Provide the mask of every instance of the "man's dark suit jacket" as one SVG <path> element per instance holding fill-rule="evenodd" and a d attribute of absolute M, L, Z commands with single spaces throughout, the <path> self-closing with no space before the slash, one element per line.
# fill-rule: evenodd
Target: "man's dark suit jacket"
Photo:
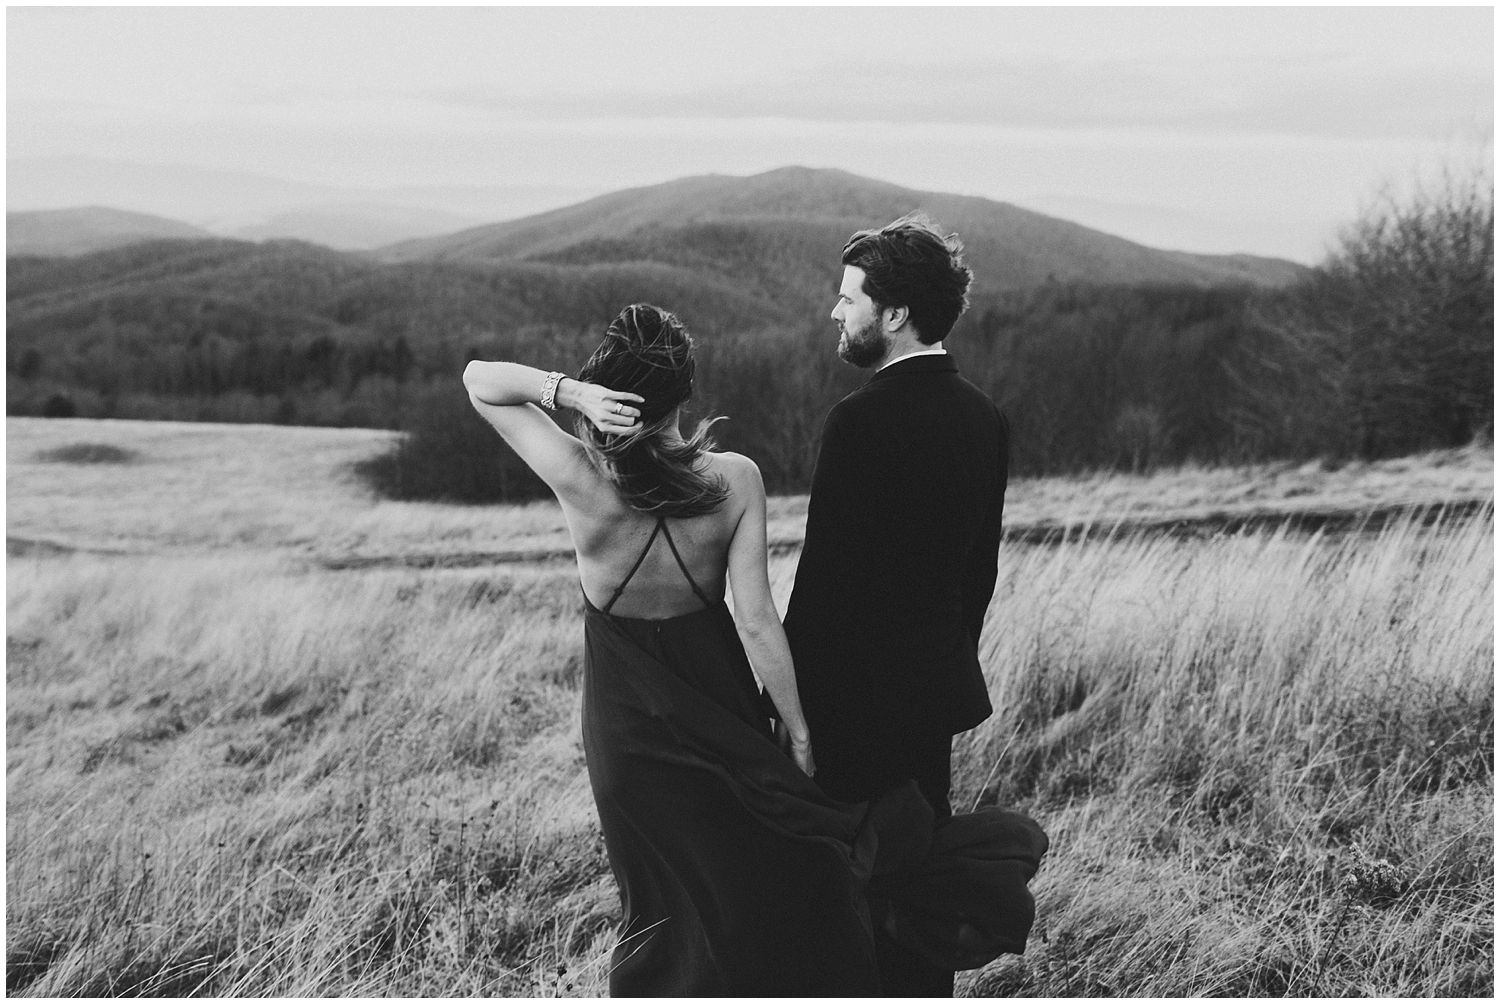
<path fill-rule="evenodd" d="M 836 405 L 827 417 L 811 490 L 805 540 L 785 621 L 816 759 L 850 761 L 895 743 L 947 737 L 981 723 L 992 711 L 977 655 L 978 637 L 995 584 L 1008 460 L 1008 423 L 993 401 L 960 376 L 950 355 L 927 355 L 894 362 Z"/>

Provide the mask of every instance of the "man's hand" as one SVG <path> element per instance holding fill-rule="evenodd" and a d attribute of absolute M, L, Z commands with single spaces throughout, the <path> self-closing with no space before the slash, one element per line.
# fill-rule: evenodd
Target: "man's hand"
<path fill-rule="evenodd" d="M 816 768 L 813 758 L 809 736 L 800 741 L 794 740 L 784 722 L 779 718 L 774 721 L 773 730 L 773 737 L 779 749 L 796 762 L 797 766 L 810 776 L 814 775 Z"/>
<path fill-rule="evenodd" d="M 790 741 L 792 759 L 802 771 L 810 777 L 815 775 L 816 769 L 809 737 L 801 741 L 794 739 Z"/>

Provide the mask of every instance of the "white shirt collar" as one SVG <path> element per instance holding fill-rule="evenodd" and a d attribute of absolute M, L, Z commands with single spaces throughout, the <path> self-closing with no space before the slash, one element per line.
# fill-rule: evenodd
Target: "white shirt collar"
<path fill-rule="evenodd" d="M 946 355 L 946 349 L 941 347 L 913 351 L 902 355 L 890 360 L 881 366 L 877 371 L 878 372 L 900 361 L 920 356 L 929 355 Z"/>

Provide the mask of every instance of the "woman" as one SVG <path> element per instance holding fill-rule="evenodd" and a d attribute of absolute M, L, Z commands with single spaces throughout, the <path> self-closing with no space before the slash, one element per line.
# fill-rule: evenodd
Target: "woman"
<path fill-rule="evenodd" d="M 940 964 L 967 969 L 1024 946 L 1033 904 L 1024 884 L 1035 872 L 1047 840 L 1029 819 L 995 810 L 950 818 L 933 830 L 931 811 L 912 785 L 860 806 L 832 801 L 813 782 L 814 758 L 785 638 L 770 592 L 766 560 L 765 492 L 759 471 L 745 456 L 713 452 L 706 421 L 684 438 L 679 410 L 692 394 L 693 341 L 675 315 L 641 303 L 622 311 L 576 379 L 509 362 L 470 362 L 463 377 L 474 407 L 551 488 L 561 504 L 577 554 L 585 607 L 584 749 L 609 859 L 620 888 L 624 916 L 610 975 L 611 995 L 876 995 L 880 991 L 870 919 Z M 790 759 L 773 738 L 757 675 L 790 736 Z M 558 428 L 543 409 L 575 410 L 575 437 Z M 724 601 L 726 584 L 735 597 L 732 617 Z"/>
<path fill-rule="evenodd" d="M 620 885 L 625 916 L 609 982 L 612 995 L 872 994 L 878 992 L 863 891 L 851 856 L 863 811 L 827 799 L 809 777 L 816 768 L 784 634 L 771 595 L 767 571 L 765 492 L 757 465 L 743 455 L 713 452 L 706 421 L 684 438 L 679 409 L 691 395 L 694 364 L 691 338 L 676 317 L 650 305 L 634 305 L 621 312 L 576 380 L 509 362 L 470 362 L 463 378 L 475 407 L 558 496 L 576 549 L 585 602 L 584 748 L 611 866 Z M 790 736 L 791 760 L 776 745 L 754 676 L 759 676 Z M 561 407 L 577 411 L 576 438 L 559 429 L 542 408 Z M 733 618 L 724 603 L 726 582 L 735 597 Z"/>

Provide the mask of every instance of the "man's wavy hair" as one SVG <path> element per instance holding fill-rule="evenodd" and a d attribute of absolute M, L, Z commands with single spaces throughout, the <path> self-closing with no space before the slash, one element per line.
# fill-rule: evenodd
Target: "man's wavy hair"
<path fill-rule="evenodd" d="M 580 413 L 575 422 L 576 432 L 597 468 L 615 485 L 629 506 L 638 511 L 680 518 L 709 514 L 718 509 L 731 493 L 723 478 L 706 472 L 705 454 L 716 446 L 708 431 L 717 418 L 702 421 L 686 440 L 667 441 L 662 434 L 671 423 L 674 411 L 691 397 L 695 367 L 693 341 L 681 321 L 674 314 L 646 303 L 627 306 L 610 324 L 601 343 L 581 369 L 577 379 L 643 396 L 641 422 L 625 433 L 604 433 Z"/>
<path fill-rule="evenodd" d="M 956 233 L 943 236 L 928 217 L 913 212 L 881 228 L 859 231 L 850 237 L 842 253 L 842 265 L 860 268 L 865 274 L 862 289 L 880 307 L 907 307 L 920 341 L 927 345 L 945 339 L 968 304 L 968 290 L 973 275 L 962 260 L 963 246 Z"/>

